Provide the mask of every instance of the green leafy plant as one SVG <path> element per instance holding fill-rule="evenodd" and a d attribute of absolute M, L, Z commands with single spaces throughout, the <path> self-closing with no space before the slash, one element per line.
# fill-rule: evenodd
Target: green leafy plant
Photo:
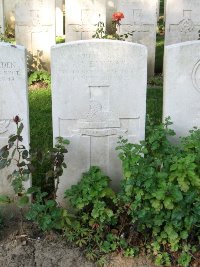
<path fill-rule="evenodd" d="M 4 33 L 1 33 L 1 25 L 0 28 L 0 42 L 5 42 L 14 44 L 16 43 L 15 38 L 15 30 L 12 28 L 8 26 L 10 25 L 6 25 L 6 28 Z"/>
<path fill-rule="evenodd" d="M 54 148 L 50 151 L 45 151 L 43 154 L 41 151 L 27 150 L 23 144 L 23 139 L 22 132 L 24 127 L 19 116 L 15 116 L 14 121 L 17 128 L 17 132 L 9 137 L 7 145 L 0 149 L 0 169 L 9 167 L 11 163 L 16 163 L 16 169 L 8 176 L 15 193 L 18 197 L 18 206 L 22 208 L 29 203 L 30 194 L 34 194 L 34 200 L 30 207 L 27 217 L 29 219 L 37 222 L 42 230 L 59 229 L 64 222 L 69 223 L 67 211 L 64 210 L 59 207 L 56 201 L 56 195 L 58 188 L 60 176 L 63 174 L 63 169 L 67 167 L 66 163 L 64 161 L 64 154 L 68 152 L 65 146 L 69 144 L 69 141 L 59 137 L 57 138 L 57 142 Z M 51 193 L 43 192 L 40 189 L 32 187 L 28 189 L 24 188 L 24 183 L 28 181 L 36 169 L 32 163 L 37 161 L 41 164 L 45 164 L 48 162 L 49 169 L 46 174 L 46 183 L 48 183 L 50 179 L 55 185 Z M 7 196 L 3 195 L 0 198 L 0 202 L 6 204 L 7 204 L 13 201 Z"/>
<path fill-rule="evenodd" d="M 22 133 L 24 126 L 19 117 L 20 116 L 14 116 L 16 117 L 12 120 L 15 122 L 17 130 L 16 134 L 9 135 L 8 144 L 1 148 L 0 151 L 0 169 L 2 169 L 6 167 L 9 167 L 12 162 L 15 162 L 17 167 L 8 177 L 16 194 L 20 195 L 20 196 L 24 195 L 24 198 L 28 199 L 27 198 L 25 194 L 24 182 L 27 182 L 30 178 L 31 171 L 33 167 L 31 164 L 28 150 L 27 150 L 23 144 L 23 138 Z M 20 201 L 23 201 L 23 198 L 21 198 Z"/>
<path fill-rule="evenodd" d="M 110 178 L 103 174 L 99 167 L 92 166 L 89 171 L 83 174 L 82 178 L 78 184 L 72 186 L 71 189 L 66 190 L 65 195 L 74 210 L 76 218 L 76 222 L 72 223 L 70 227 L 66 227 L 65 234 L 68 240 L 69 241 L 73 242 L 80 247 L 83 247 L 87 258 L 96 262 L 101 265 L 106 262 L 106 255 L 112 252 L 123 252 L 126 256 L 130 255 L 134 256 L 136 253 L 136 248 L 131 248 L 124 235 L 124 230 L 126 226 L 126 221 L 124 221 L 124 217 L 123 210 L 117 207 L 117 197 L 113 190 L 110 187 Z"/>
<path fill-rule="evenodd" d="M 62 230 L 63 226 L 66 225 L 70 225 L 71 223 L 71 218 L 72 216 L 64 209 L 58 206 L 58 204 L 55 199 L 51 199 L 45 198 L 49 195 L 48 194 L 47 192 L 41 192 L 40 189 L 36 188 L 32 188 L 28 189 L 27 193 L 34 193 L 35 197 L 33 203 L 31 204 L 26 216 L 27 219 L 32 221 L 37 222 L 41 230 L 45 231 L 49 231 L 53 229 L 56 230 Z"/>
<path fill-rule="evenodd" d="M 120 20 L 124 18 L 124 14 L 121 12 L 114 12 L 112 16 L 112 33 L 108 33 L 106 30 L 106 28 L 104 22 L 100 21 L 96 24 L 97 28 L 95 33 L 92 37 L 94 38 L 101 39 L 122 40 L 123 41 L 128 38 L 128 37 L 133 35 L 133 32 L 122 34 L 119 33 L 120 25 Z"/>
<path fill-rule="evenodd" d="M 46 71 L 36 71 L 32 73 L 31 73 L 28 79 L 28 84 L 30 85 L 28 86 L 33 85 L 38 82 L 42 82 L 44 85 L 45 86 L 50 86 L 51 82 L 51 78 L 50 74 Z"/>
<path fill-rule="evenodd" d="M 74 241 L 78 246 L 82 247 L 86 247 L 86 256 L 92 260 L 96 260 L 100 258 L 101 254 L 107 252 L 102 248 L 104 247 L 103 242 L 107 235 L 116 224 L 117 222 L 117 218 L 115 212 L 115 208 L 116 208 L 114 204 L 115 194 L 111 188 L 109 187 L 110 179 L 102 173 L 98 167 L 91 167 L 89 171 L 83 174 L 82 178 L 78 184 L 73 186 L 65 192 L 65 196 L 68 200 L 73 208 L 75 212 L 77 219 L 76 223 L 72 225 L 72 227 L 66 229 L 66 236 L 69 241 Z"/>
<path fill-rule="evenodd" d="M 160 264 L 170 264 L 168 253 L 172 253 L 177 251 L 181 253 L 183 243 L 189 242 L 193 232 L 199 233 L 200 209 L 200 169 L 199 165 L 200 159 L 200 130 L 192 130 L 190 136 L 181 139 L 180 145 L 175 146 L 169 141 L 169 137 L 175 134 L 170 128 L 171 122 L 167 118 L 165 123 L 157 126 L 151 125 L 147 126 L 147 138 L 139 144 L 131 144 L 122 138 L 120 140 L 118 150 L 120 150 L 119 156 L 122 161 L 124 178 L 119 196 L 120 202 L 129 207 L 127 212 L 136 228 L 138 232 L 143 234 L 148 242 L 152 242 L 152 249 L 157 256 L 155 261 Z"/>
<path fill-rule="evenodd" d="M 113 211 L 115 194 L 113 190 L 109 187 L 110 179 L 102 173 L 98 167 L 91 167 L 89 172 L 83 174 L 81 181 L 76 185 L 74 185 L 69 189 L 65 191 L 65 196 L 70 202 L 72 206 L 86 224 L 90 226 L 90 228 L 96 228 L 103 227 L 108 224 L 116 224 L 116 219 L 115 215 Z"/>
<path fill-rule="evenodd" d="M 56 44 L 65 43 L 65 38 L 62 36 L 56 36 Z"/>
<path fill-rule="evenodd" d="M 162 75 L 157 75 L 150 77 L 148 80 L 148 85 L 152 87 L 155 86 L 162 87 L 163 85 L 163 79 Z"/>

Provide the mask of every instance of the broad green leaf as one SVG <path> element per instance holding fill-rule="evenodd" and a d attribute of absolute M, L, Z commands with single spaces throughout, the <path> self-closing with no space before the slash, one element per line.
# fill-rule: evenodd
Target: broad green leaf
<path fill-rule="evenodd" d="M 0 195 L 0 204 L 7 204 L 11 202 L 10 198 L 8 196 L 4 195 Z"/>

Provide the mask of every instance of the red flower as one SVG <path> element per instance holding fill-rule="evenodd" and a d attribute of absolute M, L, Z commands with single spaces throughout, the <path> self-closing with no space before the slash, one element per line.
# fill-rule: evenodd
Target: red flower
<path fill-rule="evenodd" d="M 17 114 L 13 119 L 13 120 L 17 125 L 21 120 Z"/>
<path fill-rule="evenodd" d="M 112 19 L 112 20 L 117 22 L 122 21 L 120 20 L 124 18 L 124 14 L 121 12 L 115 12 L 114 14 L 113 12 Z"/>

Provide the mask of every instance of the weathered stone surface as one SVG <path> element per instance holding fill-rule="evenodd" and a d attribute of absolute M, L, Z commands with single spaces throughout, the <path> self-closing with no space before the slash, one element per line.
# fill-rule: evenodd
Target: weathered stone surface
<path fill-rule="evenodd" d="M 200 15 L 199 17 L 200 9 L 200 1 L 198 0 L 180 0 L 175 4 L 174 0 L 167 0 L 166 5 L 166 10 L 165 17 L 166 15 L 165 32 L 165 45 L 168 45 L 187 41 L 198 40 L 200 36 Z"/>
<path fill-rule="evenodd" d="M 96 24 L 100 21 L 104 22 L 105 25 L 106 23 L 106 0 L 66 0 L 65 4 L 66 8 L 66 42 L 71 41 L 91 39 L 97 28 Z"/>
<path fill-rule="evenodd" d="M 178 141 L 178 136 L 184 136 L 188 135 L 189 131 L 195 126 L 200 127 L 200 59 L 200 41 L 194 41 L 192 42 L 187 42 L 171 45 L 165 47 L 164 72 L 164 95 L 163 116 L 164 118 L 170 116 L 172 120 L 173 124 L 173 129 L 177 132 L 177 137 L 173 140 Z"/>
<path fill-rule="evenodd" d="M 157 8 L 158 0 L 143 0 L 145 1 L 137 0 L 118 0 L 117 5 L 117 10 L 118 10 L 124 13 L 125 18 L 121 20 L 120 32 L 121 34 L 133 32 L 133 35 L 126 40 L 136 43 L 142 44 L 148 47 L 148 76 L 152 76 L 154 74 L 155 60 L 156 35 L 157 21 Z"/>
<path fill-rule="evenodd" d="M 119 135 L 127 137 L 132 143 L 144 139 L 145 129 L 146 97 L 147 55 L 146 48 L 142 45 L 119 41 L 99 40 L 90 40 L 58 45 L 52 48 L 52 92 L 53 114 L 53 137 L 62 136 L 70 140 L 69 152 L 66 159 L 68 167 L 61 179 L 58 194 L 59 201 L 63 202 L 63 192 L 73 184 L 77 183 L 80 178 L 82 173 L 87 171 L 90 166 L 100 166 L 104 172 L 113 179 L 113 185 L 116 189 L 122 176 L 120 161 L 115 150 Z"/>
<path fill-rule="evenodd" d="M 5 30 L 4 15 L 4 0 L 0 0 L 0 35 L 2 32 L 3 34 Z"/>
<path fill-rule="evenodd" d="M 15 26 L 16 42 L 17 44 L 24 45 L 27 49 L 30 55 L 29 68 L 40 69 L 50 69 L 50 47 L 55 44 L 55 0 L 20 0 L 15 7 L 15 16 L 16 22 Z"/>
<path fill-rule="evenodd" d="M 20 46 L 16 46 L 4 43 L 0 43 L 0 146 L 1 148 L 8 143 L 7 142 L 9 135 L 16 133 L 16 126 L 14 122 L 13 123 L 13 119 L 17 114 L 22 120 L 24 125 L 23 136 L 23 143 L 28 149 L 29 143 L 29 131 L 28 104 L 27 81 L 26 56 L 25 49 Z M 8 175 L 11 174 L 14 167 L 10 166 L 11 167 L 1 170 L 0 171 L 0 194 L 7 194 L 12 195 L 13 191 L 11 186 L 7 178 Z M 28 181 L 27 186 L 30 185 Z"/>

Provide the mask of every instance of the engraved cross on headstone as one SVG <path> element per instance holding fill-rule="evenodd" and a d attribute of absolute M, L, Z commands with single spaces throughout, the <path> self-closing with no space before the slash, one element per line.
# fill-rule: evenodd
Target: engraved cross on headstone
<path fill-rule="evenodd" d="M 81 119 L 65 118 L 59 118 L 59 132 L 60 136 L 71 139 L 76 136 L 79 136 L 83 138 L 89 138 L 90 150 L 90 166 L 98 165 L 106 172 L 109 165 L 110 157 L 111 150 L 115 150 L 115 147 L 112 145 L 116 146 L 118 136 L 125 135 L 130 138 L 137 140 L 137 134 L 139 131 L 139 122 L 140 118 L 137 114 L 133 117 L 121 118 L 110 109 L 110 87 L 107 85 L 103 85 L 101 86 L 89 86 L 89 100 L 90 106 L 87 113 L 82 115 Z M 66 130 L 63 131 L 62 129 L 68 129 Z"/>
<path fill-rule="evenodd" d="M 142 14 L 142 9 L 134 9 L 130 10 L 131 14 L 129 19 L 129 23 L 125 24 L 122 23 L 124 33 L 125 32 L 138 32 L 136 33 L 145 32 L 150 32 L 151 30 L 154 26 L 153 24 L 149 24 L 145 23 L 142 22 L 143 17 Z"/>
<path fill-rule="evenodd" d="M 170 24 L 169 27 L 169 32 L 173 33 L 179 36 L 179 40 L 181 41 L 198 40 L 199 34 L 200 26 L 198 23 L 197 25 L 193 22 L 192 17 L 192 10 L 183 10 L 183 18 L 176 24 Z"/>
<path fill-rule="evenodd" d="M 74 28 L 75 32 L 79 32 L 80 34 L 80 39 L 82 40 L 86 39 L 90 39 L 95 32 L 96 28 L 96 24 L 98 23 L 97 15 L 97 11 L 90 9 L 82 9 L 81 12 L 81 24 L 69 24 Z"/>

